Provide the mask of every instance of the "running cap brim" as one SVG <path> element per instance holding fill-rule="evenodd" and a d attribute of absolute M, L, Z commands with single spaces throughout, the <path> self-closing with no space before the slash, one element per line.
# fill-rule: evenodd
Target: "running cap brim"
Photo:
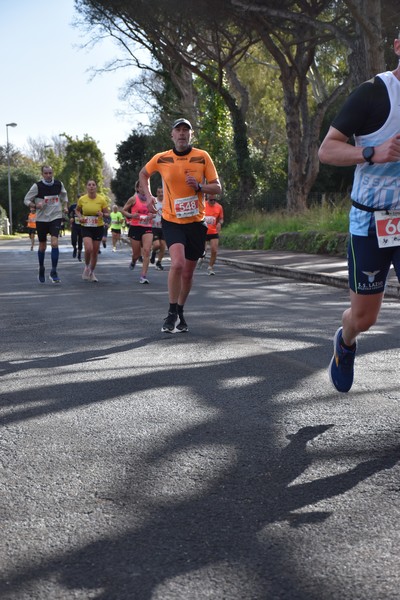
<path fill-rule="evenodd" d="M 191 131 L 193 129 L 191 123 L 187 119 L 183 118 L 179 118 L 173 123 L 172 128 L 173 129 L 177 127 L 182 124 L 186 125 Z"/>

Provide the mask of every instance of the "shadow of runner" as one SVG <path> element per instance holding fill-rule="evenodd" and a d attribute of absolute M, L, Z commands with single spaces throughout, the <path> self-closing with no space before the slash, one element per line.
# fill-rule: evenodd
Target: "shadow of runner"
<path fill-rule="evenodd" d="M 161 600 L 166 597 L 175 598 L 227 598 L 261 600 L 266 598 L 291 597 L 295 590 L 297 600 L 320 600 L 322 591 L 315 583 L 315 594 L 309 581 L 302 581 L 291 566 L 291 558 L 283 541 L 272 538 L 264 544 L 257 535 L 265 525 L 285 520 L 297 527 L 303 522 L 316 523 L 329 515 L 321 512 L 295 515 L 293 511 L 349 491 L 361 482 L 385 469 L 390 469 L 400 461 L 400 447 L 396 446 L 381 455 L 361 462 L 355 467 L 344 473 L 288 487 L 312 462 L 307 450 L 307 443 L 334 426 L 322 424 L 303 428 L 290 437 L 290 443 L 281 452 L 267 475 L 264 466 L 248 473 L 247 464 L 238 465 L 200 496 L 183 502 L 153 502 L 146 524 L 130 531 L 128 518 L 126 535 L 105 538 L 85 546 L 77 551 L 62 555 L 40 567 L 19 572 L 7 583 L 2 579 L 0 586 L 1 597 L 9 598 L 21 591 L 31 593 L 40 580 L 56 580 L 71 590 L 87 590 L 87 597 L 99 600 Z M 207 424 L 207 436 L 214 433 Z M 195 590 L 194 595 L 186 595 L 189 589 Z M 246 573 L 246 577 L 238 577 L 238 573 Z M 199 429 L 197 436 L 206 435 Z"/>

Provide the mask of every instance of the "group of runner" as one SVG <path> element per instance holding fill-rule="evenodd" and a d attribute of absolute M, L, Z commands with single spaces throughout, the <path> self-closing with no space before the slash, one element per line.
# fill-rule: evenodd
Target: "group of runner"
<path fill-rule="evenodd" d="M 400 277 L 400 181 L 398 170 L 400 160 L 400 35 L 394 42 L 394 51 L 399 60 L 396 70 L 381 73 L 357 88 L 349 97 L 333 122 L 319 149 L 319 159 L 325 163 L 340 166 L 356 165 L 353 187 L 351 192 L 350 233 L 348 252 L 350 296 L 351 305 L 342 314 L 342 323 L 334 337 L 334 352 L 329 367 L 330 380 L 337 391 L 345 393 L 352 388 L 358 335 L 374 325 L 381 309 L 388 272 L 392 263 Z M 146 283 L 148 263 L 156 258 L 151 253 L 152 225 L 157 222 L 160 199 L 153 196 L 150 187 L 150 177 L 158 171 L 163 181 L 161 230 L 170 254 L 171 264 L 168 276 L 169 308 L 160 331 L 168 334 L 189 331 L 183 310 L 191 289 L 195 267 L 204 254 L 207 234 L 205 194 L 209 197 L 208 206 L 215 206 L 215 196 L 221 193 L 221 186 L 216 168 L 208 152 L 192 147 L 193 127 L 187 119 L 179 118 L 173 124 L 171 130 L 173 148 L 152 157 L 140 171 L 135 195 L 127 201 L 121 212 L 123 217 L 131 219 L 132 268 L 143 252 L 142 283 Z M 50 280 L 57 284 L 58 238 L 63 211 L 68 212 L 67 193 L 62 183 L 53 179 L 52 167 L 46 166 L 42 170 L 42 180 L 32 186 L 25 198 L 25 204 L 36 211 L 36 225 L 39 242 L 39 282 L 45 282 L 44 258 L 47 234 L 51 236 L 51 263 Z M 108 214 L 107 201 L 102 197 L 94 204 L 95 182 L 91 182 L 86 199 L 79 198 L 76 211 L 84 218 L 81 223 L 85 245 L 85 277 L 94 281 L 95 249 L 100 242 L 103 219 Z M 210 214 L 208 218 L 216 233 L 210 233 L 211 261 L 215 259 L 215 245 L 224 214 Z M 354 137 L 354 145 L 347 142 Z M 214 263 L 210 262 L 210 275 Z"/>
<path fill-rule="evenodd" d="M 108 198 L 97 190 L 97 184 L 92 178 L 87 182 L 86 194 L 80 196 L 75 204 L 68 206 L 68 197 L 63 183 L 54 178 L 52 166 L 42 166 L 42 179 L 31 187 L 25 197 L 24 202 L 36 216 L 35 223 L 38 238 L 39 282 L 45 284 L 45 266 L 44 262 L 48 234 L 51 241 L 51 267 L 49 278 L 52 283 L 61 283 L 57 270 L 59 256 L 58 239 L 62 222 L 68 217 L 71 225 L 71 240 L 73 247 L 73 256 L 82 261 L 82 246 L 84 250 L 84 267 L 82 279 L 97 283 L 95 270 L 102 240 L 105 248 L 107 224 L 111 228 L 113 251 L 117 250 L 123 224 L 129 222 L 128 236 L 131 240 L 132 254 L 130 265 L 133 270 L 140 259 L 142 265 L 139 283 L 148 284 L 148 265 L 154 262 L 157 269 L 163 270 L 162 259 L 168 246 L 171 262 L 168 279 L 169 308 L 161 330 L 166 333 L 187 332 L 188 326 L 183 314 L 184 306 L 191 289 L 194 270 L 199 259 L 204 258 L 207 239 L 211 247 L 209 274 L 213 274 L 219 234 L 223 220 L 222 206 L 216 200 L 216 195 L 221 194 L 221 186 L 213 161 L 206 151 L 195 148 L 191 145 L 193 130 L 191 123 L 182 117 L 173 123 L 170 133 L 175 146 L 170 150 L 156 154 L 140 171 L 134 194 L 120 210 L 115 204 L 110 212 Z M 156 171 L 161 175 L 163 187 L 157 189 L 157 197 L 153 196 L 150 187 L 150 178 Z"/>

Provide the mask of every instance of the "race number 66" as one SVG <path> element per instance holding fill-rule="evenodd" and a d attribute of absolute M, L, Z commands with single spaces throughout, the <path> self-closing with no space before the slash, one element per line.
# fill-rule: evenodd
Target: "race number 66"
<path fill-rule="evenodd" d="M 385 224 L 385 231 L 386 235 L 393 235 L 397 233 L 400 233 L 400 218 L 395 218 L 393 219 L 389 219 Z"/>

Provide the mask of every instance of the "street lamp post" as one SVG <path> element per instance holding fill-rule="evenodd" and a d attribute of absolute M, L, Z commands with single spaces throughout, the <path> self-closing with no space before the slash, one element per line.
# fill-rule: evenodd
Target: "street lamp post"
<path fill-rule="evenodd" d="M 77 162 L 77 197 L 79 200 L 80 194 L 80 164 L 84 162 L 84 159 L 77 159 L 76 164 Z"/>
<path fill-rule="evenodd" d="M 12 235 L 13 231 L 12 207 L 11 181 L 10 156 L 8 129 L 10 127 L 15 127 L 18 125 L 15 123 L 7 123 L 6 126 L 6 137 L 7 141 L 6 150 L 7 157 L 8 173 L 8 188 L 9 206 L 9 210 L 10 232 Z"/>

